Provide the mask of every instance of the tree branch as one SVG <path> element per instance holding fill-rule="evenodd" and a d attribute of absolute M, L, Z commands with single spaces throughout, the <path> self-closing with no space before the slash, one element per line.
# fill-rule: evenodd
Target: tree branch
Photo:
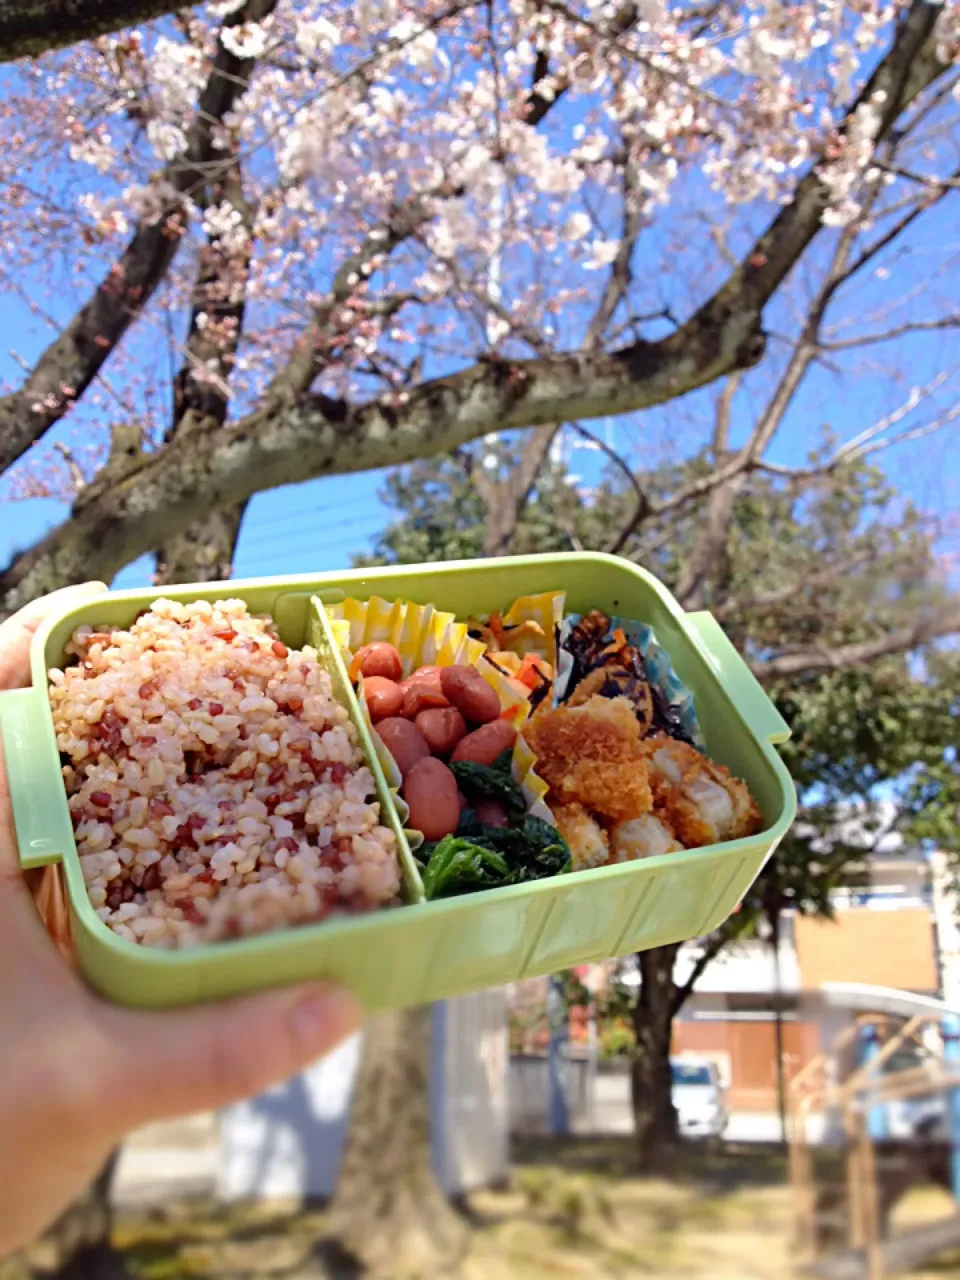
<path fill-rule="evenodd" d="M 432 199 L 457 196 L 461 189 L 449 186 L 437 191 L 434 197 L 417 195 L 409 198 L 393 212 L 384 225 L 371 230 L 357 251 L 345 260 L 335 274 L 330 291 L 315 308 L 313 319 L 297 343 L 287 364 L 272 381 L 267 393 L 268 402 L 274 397 L 286 400 L 308 391 L 315 378 L 329 362 L 331 349 L 337 338 L 335 322 L 337 311 L 358 291 L 374 272 L 378 263 L 433 218 Z"/>
<path fill-rule="evenodd" d="M 682 986 L 675 987 L 671 1003 L 671 1019 L 679 1014 L 687 1000 L 693 992 L 697 983 L 708 967 L 732 939 L 727 934 L 717 931 L 703 941 L 701 951 L 695 962 L 687 979 Z"/>
<path fill-rule="evenodd" d="M 236 227 L 230 230 L 231 243 L 223 233 L 212 232 L 200 257 L 183 364 L 174 381 L 171 425 L 166 435 L 167 442 L 191 431 L 223 428 L 229 405 L 229 384 L 242 331 L 252 250 L 253 218 L 244 194 L 240 162 L 235 152 L 223 183 L 215 192 L 238 216 L 244 239 L 235 245 Z M 234 551 L 247 503 L 216 505 L 199 521 L 174 534 L 158 549 L 156 575 L 158 583 L 223 580 L 231 576 Z"/>
<path fill-rule="evenodd" d="M 97 571 L 110 577 L 124 564 L 155 547 L 217 503 L 240 502 L 261 490 L 316 476 L 368 470 L 449 452 L 490 432 L 558 423 L 573 410 L 580 417 L 595 417 L 663 402 L 714 377 L 718 358 L 746 363 L 752 352 L 726 351 L 713 334 L 674 335 L 657 344 L 640 344 L 610 355 L 567 354 L 513 362 L 487 359 L 463 371 L 357 407 L 321 396 L 306 395 L 291 403 L 267 405 L 225 429 L 189 433 L 139 460 L 136 472 L 76 509 L 73 517 L 16 560 L 0 578 L 0 590 L 11 592 L 10 600 L 42 594 L 50 583 Z"/>
<path fill-rule="evenodd" d="M 736 310 L 741 316 L 758 315 L 765 304 L 786 277 L 817 232 L 831 195 L 814 167 L 799 183 L 792 201 L 759 238 L 720 291 L 701 310 L 695 319 L 708 327 L 722 322 Z M 947 69 L 938 59 L 934 33 L 940 9 L 921 0 L 913 1 L 885 58 L 880 62 L 846 115 L 845 132 L 859 106 L 882 94 L 884 109 L 875 140 L 876 146 L 889 136 L 899 115 Z"/>
<path fill-rule="evenodd" d="M 609 554 L 619 554 L 632 534 L 653 511 L 653 506 L 648 496 L 641 486 L 635 474 L 624 459 L 598 436 L 588 430 L 581 423 L 573 421 L 569 424 L 575 431 L 605 454 L 624 475 L 632 489 L 636 498 L 636 503 L 631 517 L 617 536 L 610 541 L 605 550 Z"/>
<path fill-rule="evenodd" d="M 715 486 L 706 505 L 705 517 L 699 525 L 690 556 L 681 573 L 676 589 L 677 600 L 688 610 L 702 609 L 705 604 L 709 585 L 716 577 L 724 577 L 729 569 L 728 541 L 730 525 L 737 495 L 742 485 L 750 458 L 746 452 L 740 455 L 745 467 Z M 732 406 L 740 381 L 738 374 L 727 379 L 717 403 L 714 436 L 714 455 L 721 466 L 729 434 Z"/>
<path fill-rule="evenodd" d="M 772 609 L 797 599 L 802 593 L 831 586 L 850 576 L 857 571 L 879 562 L 882 557 L 874 551 L 869 551 L 836 564 L 831 565 L 816 573 L 809 574 L 776 590 L 752 596 L 730 598 L 712 604 L 711 609 L 718 621 L 747 612 Z"/>
<path fill-rule="evenodd" d="M 484 504 L 487 516 L 484 537 L 484 554 L 488 556 L 504 555 L 508 552 L 521 517 L 538 476 L 560 427 L 554 424 L 533 430 L 525 440 L 519 461 L 506 479 L 497 481 L 486 475 L 482 466 L 472 465 L 468 468 L 471 481 Z"/>
<path fill-rule="evenodd" d="M 758 361 L 765 349 L 760 319 L 765 306 L 819 230 L 830 193 L 814 169 L 799 182 L 794 198 L 750 249 L 720 291 L 674 333 L 657 341 L 638 341 L 610 354 L 587 352 L 547 355 L 522 362 L 488 358 L 454 375 L 430 381 L 395 396 L 357 406 L 319 396 L 268 398 L 260 409 L 225 430 L 191 434 L 138 461 L 135 473 L 112 484 L 31 550 L 18 557 L 0 578 L 10 608 L 57 585 L 96 574 L 108 575 L 193 521 L 214 502 L 239 503 L 257 491 L 305 478 L 390 466 L 452 450 L 487 433 L 630 412 L 672 399 Z M 888 134 L 900 113 L 943 73 L 933 34 L 939 9 L 915 0 L 888 50 L 850 111 L 876 94 L 886 94 L 878 141 Z M 717 475 L 671 499 L 671 510 L 698 488 L 703 491 L 720 483 Z"/>
<path fill-rule="evenodd" d="M 143 23 L 184 8 L 183 0 L 73 0 L 67 5 L 61 0 L 0 0 L 0 62 L 38 56 L 51 50 L 61 48 Z"/>
<path fill-rule="evenodd" d="M 836 291 L 856 275 L 880 253 L 892 243 L 922 215 L 942 200 L 951 190 L 955 181 L 960 178 L 960 169 L 956 169 L 951 178 L 939 183 L 937 192 L 929 195 L 911 208 L 909 212 L 899 219 L 853 260 L 846 269 L 833 280 L 826 294 L 824 301 L 825 306 L 829 302 Z"/>
<path fill-rule="evenodd" d="M 886 331 L 842 340 L 821 340 L 818 345 L 821 351 L 834 352 L 868 346 L 891 341 L 909 334 L 947 329 L 960 328 L 960 314 L 952 314 L 936 320 L 909 322 Z"/>
<path fill-rule="evenodd" d="M 210 235 L 199 261 L 183 364 L 174 381 L 173 414 L 167 440 L 174 438 L 189 413 L 196 420 L 208 418 L 220 425 L 226 420 L 229 397 L 228 385 L 241 335 L 252 247 L 253 218 L 244 194 L 239 161 L 235 158 L 217 192 L 222 202 L 238 214 L 245 241 L 239 251 L 227 244 L 223 234 L 215 232 Z"/>
<path fill-rule="evenodd" d="M 631 261 L 637 240 L 644 225 L 645 219 L 638 202 L 637 179 L 632 167 L 629 163 L 624 167 L 623 180 L 623 200 L 624 204 L 623 223 L 620 242 L 602 297 L 588 328 L 585 345 L 588 349 L 599 346 L 622 299 L 626 296 L 632 280 Z"/>
<path fill-rule="evenodd" d="M 889 414 L 861 432 L 839 448 L 824 462 L 808 467 L 792 467 L 757 460 L 752 469 L 791 480 L 805 480 L 824 476 L 844 465 L 884 449 L 912 440 L 924 438 L 950 425 L 960 416 L 960 403 L 956 403 L 930 421 L 898 432 L 894 435 L 878 440 L 880 434 L 910 415 L 924 399 L 947 380 L 949 373 L 942 371 L 926 387 L 912 389 L 906 400 Z"/>
<path fill-rule="evenodd" d="M 937 639 L 956 634 L 960 629 L 960 610 L 949 607 L 920 619 L 913 625 L 889 632 L 872 640 L 858 642 L 827 649 L 814 648 L 804 652 L 785 654 L 769 659 L 750 662 L 752 670 L 762 680 L 809 675 L 864 665 L 886 656 L 908 652 L 926 645 Z"/>
<path fill-rule="evenodd" d="M 12 464 L 74 405 L 95 377 L 166 276 L 186 228 L 187 216 L 182 197 L 190 194 L 199 205 L 204 204 L 203 192 L 221 155 L 213 146 L 214 131 L 247 89 L 255 62 L 234 56 L 220 40 L 212 69 L 200 96 L 184 154 L 168 164 L 162 179 L 173 188 L 174 196 L 156 220 L 141 219 L 130 242 L 86 304 L 76 314 L 57 339 L 46 348 L 20 389 L 0 399 L 0 472 Z M 275 6 L 276 0 L 249 0 L 242 10 L 224 20 L 224 28 L 265 17 Z M 50 8 L 43 0 L 37 0 L 35 8 L 46 13 Z"/>

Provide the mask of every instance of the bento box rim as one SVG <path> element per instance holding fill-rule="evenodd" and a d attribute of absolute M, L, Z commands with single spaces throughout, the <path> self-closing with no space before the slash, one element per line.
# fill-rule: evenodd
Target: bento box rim
<path fill-rule="evenodd" d="M 742 729 L 759 748 L 776 777 L 781 793 L 781 811 L 775 822 L 753 836 L 699 848 L 570 873 L 592 885 L 634 876 L 640 868 L 648 875 L 680 858 L 687 862 L 733 858 L 756 849 L 759 841 L 774 849 L 793 822 L 797 805 L 793 782 L 771 741 L 759 736 L 684 624 L 689 615 L 652 573 L 622 558 L 602 552 L 572 552 L 334 570 L 316 574 L 278 575 L 98 592 L 65 601 L 62 609 L 47 616 L 34 635 L 31 646 L 31 689 L 44 700 L 48 713 L 46 648 L 51 632 L 73 616 L 86 619 L 100 602 L 129 602 L 146 606 L 159 599 L 187 601 L 210 597 L 243 599 L 245 592 L 275 588 L 278 600 L 285 594 L 308 596 L 350 584 L 380 579 L 414 578 L 437 571 L 475 573 L 499 569 L 556 565 L 558 560 L 601 564 L 641 579 L 652 589 L 700 655 L 722 695 L 736 713 Z M 567 877 L 551 878 L 418 904 L 405 904 L 383 911 L 276 931 L 258 936 L 214 942 L 180 951 L 161 951 L 122 939 L 100 920 L 85 894 L 79 903 L 68 889 L 70 907 L 98 940 L 121 958 L 151 967 L 176 968 L 211 964 L 240 952 L 269 952 L 279 947 L 305 945 L 320 936 L 332 942 L 342 934 L 358 937 L 375 934 L 395 912 L 457 915 L 491 903 L 552 893 L 562 886 Z M 67 857 L 63 854 L 55 861 L 66 868 Z"/>

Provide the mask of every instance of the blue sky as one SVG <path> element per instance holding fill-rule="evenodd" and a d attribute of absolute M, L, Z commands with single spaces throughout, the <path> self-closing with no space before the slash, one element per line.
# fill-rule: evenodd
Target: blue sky
<path fill-rule="evenodd" d="M 352 555 L 368 550 L 393 513 L 378 500 L 383 472 L 325 478 L 255 496 L 247 511 L 236 558 L 237 576 L 319 572 L 349 565 Z M 855 367 L 848 360 L 838 373 L 819 370 L 811 374 L 769 456 L 782 465 L 802 465 L 826 423 L 842 438 L 853 435 L 899 402 L 913 385 L 924 384 L 941 371 L 960 367 L 960 339 L 954 330 L 912 336 L 868 350 Z M 638 416 L 590 424 L 638 466 L 652 465 L 672 455 L 685 456 L 707 436 L 714 388 Z M 921 507 L 944 514 L 960 508 L 957 491 L 960 475 L 957 427 L 918 443 L 902 445 L 877 456 L 899 489 Z M 52 335 L 17 298 L 6 296 L 0 314 L 0 382 L 16 386 L 23 377 L 21 362 L 37 355 Z M 67 507 L 50 499 L 4 500 L 0 485 L 0 558 L 28 545 L 67 515 Z M 910 242 L 911 262 L 922 262 L 929 247 L 952 254 L 952 240 L 960 241 L 950 207 L 930 214 Z M 747 377 L 734 417 L 734 443 L 745 434 L 770 389 L 770 370 L 760 369 Z M 870 278 L 855 297 L 855 310 L 867 314 L 888 299 L 887 283 Z M 577 449 L 570 457 L 571 469 L 588 483 L 596 481 L 601 463 L 596 455 Z M 145 559 L 121 572 L 116 585 L 134 586 L 148 583 L 152 566 Z M 769 310 L 767 325 L 776 334 L 787 303 L 778 301 Z M 68 419 L 50 435 L 76 441 L 79 428 Z M 940 393 L 940 406 L 956 401 L 959 379 Z M 907 319 L 924 311 L 931 298 L 922 296 L 907 307 Z M 62 310 L 65 319 L 81 299 L 64 296 Z M 771 338 L 770 351 L 775 364 L 780 360 L 777 339 Z M 948 276 L 944 287 L 948 292 L 957 278 Z M 942 299 L 934 298 L 934 310 L 942 309 Z"/>
<path fill-rule="evenodd" d="M 353 555 L 367 550 L 392 515 L 377 499 L 383 476 L 375 473 L 319 480 L 256 496 L 248 509 L 234 566 L 238 576 L 325 571 L 348 565 Z M 960 338 L 955 330 L 910 337 L 869 350 L 864 357 L 842 359 L 838 373 L 820 370 L 810 377 L 769 457 L 784 465 L 802 465 L 827 423 L 841 439 L 854 435 L 902 400 L 912 385 L 924 384 L 942 370 L 960 369 Z M 877 261 L 889 270 L 888 278 L 866 277 L 843 314 L 855 322 L 926 281 L 897 313 L 898 323 L 942 310 L 952 301 L 955 311 L 960 242 L 955 210 L 958 197 L 925 216 L 902 250 Z M 680 202 L 642 239 L 635 274 L 648 299 L 662 287 L 680 315 L 719 282 L 716 251 L 701 225 L 698 235 L 695 219 L 706 210 L 716 214 L 718 201 L 694 178 L 681 192 Z M 36 358 L 54 332 L 25 305 L 22 294 L 39 302 L 58 323 L 66 320 L 86 295 L 86 286 L 77 287 L 63 261 L 51 262 L 43 277 L 0 282 L 0 384 L 17 386 L 23 378 L 22 366 Z M 671 456 L 684 456 L 698 446 L 709 432 L 711 390 L 614 424 L 594 424 L 635 466 L 653 465 Z M 959 508 L 956 489 L 960 458 L 956 428 L 917 444 L 901 446 L 879 457 L 900 490 L 920 506 L 942 514 Z M 0 482 L 0 559 L 31 543 L 68 514 L 65 506 L 46 498 L 9 502 L 9 485 Z M 742 439 L 770 387 L 767 370 L 749 375 L 734 412 L 734 436 Z M 82 442 L 98 423 L 86 405 L 49 437 Z M 742 213 L 730 243 L 736 252 L 771 210 L 755 208 Z M 147 365 L 165 364 L 169 354 L 160 348 L 155 326 L 152 339 L 135 332 L 132 339 Z M 571 458 L 571 468 L 589 484 L 598 477 L 599 456 L 578 451 Z M 121 572 L 116 585 L 133 586 L 148 583 L 152 566 L 145 559 Z M 771 306 L 766 322 L 774 334 L 790 325 L 790 306 L 784 299 Z M 685 258 L 675 277 L 655 270 L 673 254 L 679 237 Z M 957 400 L 956 382 L 939 392 L 940 407 Z M 569 129 L 574 114 L 559 111 L 555 126 L 561 131 Z M 9 72 L 0 72 L 0 96 L 10 85 Z M 775 336 L 770 347 L 773 368 L 780 354 Z M 448 371 L 434 365 L 427 375 Z M 507 264 L 523 272 L 527 263 Z"/>

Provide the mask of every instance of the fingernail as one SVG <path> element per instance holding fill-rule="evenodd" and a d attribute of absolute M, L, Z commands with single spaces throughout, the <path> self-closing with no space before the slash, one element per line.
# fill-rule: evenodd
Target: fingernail
<path fill-rule="evenodd" d="M 321 987 L 313 989 L 296 1003 L 292 1013 L 295 1032 L 309 1050 L 314 1050 L 319 1054 L 332 1048 L 359 1029 L 364 1019 L 364 1010 L 359 1001 L 347 990 L 334 987 Z"/>

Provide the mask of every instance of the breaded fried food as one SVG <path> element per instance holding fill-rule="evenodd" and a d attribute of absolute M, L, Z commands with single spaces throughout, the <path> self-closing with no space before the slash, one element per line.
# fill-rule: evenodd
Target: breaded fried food
<path fill-rule="evenodd" d="M 648 773 L 647 758 L 641 746 L 639 725 L 631 702 L 624 696 L 609 698 L 594 696 L 582 705 L 575 707 L 561 706 L 536 714 L 525 729 L 524 735 L 537 758 L 536 771 L 549 786 L 552 805 L 579 804 L 600 815 L 618 821 L 634 818 L 652 809 L 653 799 Z"/>
<path fill-rule="evenodd" d="M 611 849 L 609 861 L 615 863 L 639 859 L 680 851 L 682 847 L 669 823 L 656 813 L 648 813 L 613 826 L 609 836 Z"/>
<path fill-rule="evenodd" d="M 644 741 L 643 748 L 650 759 L 650 777 L 653 789 L 656 813 L 667 821 L 685 848 L 692 848 L 735 839 L 755 833 L 762 828 L 762 815 L 746 784 L 731 775 L 726 768 L 708 759 L 691 746 L 662 736 Z"/>
<path fill-rule="evenodd" d="M 603 865 L 608 861 L 610 854 L 609 838 L 606 832 L 581 804 L 573 803 L 568 805 L 558 805 L 553 811 L 559 831 L 569 845 L 574 871 Z"/>

